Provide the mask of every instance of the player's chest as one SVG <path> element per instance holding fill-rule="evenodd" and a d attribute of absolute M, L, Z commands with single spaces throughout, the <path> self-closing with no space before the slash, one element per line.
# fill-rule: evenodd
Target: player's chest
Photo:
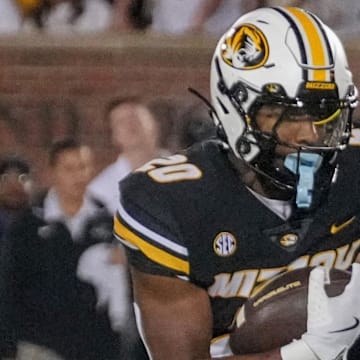
<path fill-rule="evenodd" d="M 202 221 L 198 219 L 197 226 L 193 227 L 190 254 L 190 260 L 193 278 L 204 279 L 209 286 L 214 286 L 214 295 L 219 296 L 219 288 L 225 294 L 240 294 L 245 296 L 257 284 L 287 269 L 309 266 L 322 265 L 344 269 L 349 267 L 360 248 L 360 213 L 353 209 L 321 212 L 312 218 L 288 222 L 283 221 L 268 210 L 258 207 L 250 210 L 245 216 L 243 210 L 239 214 L 234 210 L 227 214 L 219 212 L 216 217 L 211 218 L 211 213 L 207 217 L 209 221 L 205 226 L 201 226 Z"/>

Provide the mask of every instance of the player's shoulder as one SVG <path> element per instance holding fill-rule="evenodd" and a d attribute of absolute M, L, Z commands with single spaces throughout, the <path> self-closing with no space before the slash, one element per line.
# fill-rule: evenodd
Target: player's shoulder
<path fill-rule="evenodd" d="M 133 195 L 140 192 L 146 192 L 154 195 L 159 194 L 175 194 L 176 192 L 193 191 L 200 189 L 204 185 L 208 185 L 212 184 L 219 173 L 226 170 L 227 162 L 221 143 L 214 141 L 208 141 L 194 146 L 181 152 L 172 155 L 154 159 L 148 162 L 136 170 L 120 182 L 120 191 L 123 196 L 129 194 Z"/>
<path fill-rule="evenodd" d="M 187 218 L 196 218 L 198 209 L 210 206 L 214 194 L 218 194 L 232 186 L 222 186 L 224 181 L 230 182 L 231 176 L 225 173 L 233 170 L 229 166 L 228 159 L 220 145 L 215 142 L 205 142 L 197 145 L 177 154 L 152 160 L 128 176 L 120 182 L 120 200 L 118 204 L 118 211 L 121 216 L 133 216 L 139 222 L 155 229 L 154 222 L 163 225 L 157 231 L 164 233 L 164 227 L 173 229 L 178 227 L 176 219 L 181 218 L 184 223 L 187 221 L 184 216 L 179 214 L 186 211 Z"/>

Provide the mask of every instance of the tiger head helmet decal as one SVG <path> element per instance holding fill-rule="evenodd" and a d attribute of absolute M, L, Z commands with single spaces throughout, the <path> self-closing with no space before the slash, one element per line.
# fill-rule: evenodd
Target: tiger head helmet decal
<path fill-rule="evenodd" d="M 253 69 L 262 66 L 267 61 L 269 53 L 269 49 L 267 41 L 263 33 L 255 26 L 251 24 L 245 24 L 236 29 L 232 29 L 228 36 L 226 37 L 222 47 L 222 57 L 227 64 L 239 69 Z"/>

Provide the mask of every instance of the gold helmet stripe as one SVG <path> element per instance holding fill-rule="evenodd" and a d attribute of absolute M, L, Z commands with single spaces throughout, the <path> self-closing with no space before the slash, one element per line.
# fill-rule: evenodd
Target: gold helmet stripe
<path fill-rule="evenodd" d="M 287 7 L 286 10 L 288 14 L 296 25 L 298 32 L 301 36 L 305 48 L 307 63 L 305 64 L 308 74 L 307 81 L 317 81 L 322 82 L 331 81 L 330 69 L 332 68 L 331 60 L 331 56 L 328 49 L 326 40 L 324 36 L 323 30 L 312 15 L 298 8 L 291 7 Z"/>

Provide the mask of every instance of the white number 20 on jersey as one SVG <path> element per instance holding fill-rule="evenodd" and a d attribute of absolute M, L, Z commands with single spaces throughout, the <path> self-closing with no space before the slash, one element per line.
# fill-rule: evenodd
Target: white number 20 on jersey
<path fill-rule="evenodd" d="M 188 160 L 186 156 L 179 154 L 178 154 L 167 157 L 154 159 L 150 161 L 141 167 L 134 171 L 139 172 L 145 172 L 155 181 L 161 183 L 167 183 L 188 180 L 195 180 L 201 178 L 202 174 L 201 170 L 193 164 L 187 162 Z"/>

